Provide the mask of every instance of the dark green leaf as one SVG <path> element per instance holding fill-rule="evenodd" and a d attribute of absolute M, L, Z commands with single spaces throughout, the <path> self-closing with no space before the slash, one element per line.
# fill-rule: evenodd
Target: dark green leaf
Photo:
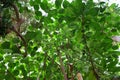
<path fill-rule="evenodd" d="M 39 5 L 34 5 L 35 12 L 36 11 L 40 10 L 39 9 Z"/>
<path fill-rule="evenodd" d="M 42 13 L 39 11 L 35 11 L 35 14 L 38 16 L 42 16 Z"/>
<path fill-rule="evenodd" d="M 64 8 L 66 8 L 70 6 L 70 3 L 66 0 L 64 0 L 63 5 Z"/>
<path fill-rule="evenodd" d="M 10 42 L 9 42 L 5 41 L 7 42 L 2 43 L 1 47 L 4 49 L 9 49 L 10 47 Z"/>
<path fill-rule="evenodd" d="M 11 48 L 14 54 L 15 53 L 20 53 L 20 50 L 18 46 L 17 45 L 13 45 Z"/>
<path fill-rule="evenodd" d="M 29 32 L 26 33 L 25 37 L 27 40 L 31 40 L 32 37 L 36 37 L 37 34 L 34 32 L 29 31 Z"/>
<path fill-rule="evenodd" d="M 63 0 L 56 0 L 55 3 L 56 7 L 59 8 L 61 7 L 61 4 Z"/>

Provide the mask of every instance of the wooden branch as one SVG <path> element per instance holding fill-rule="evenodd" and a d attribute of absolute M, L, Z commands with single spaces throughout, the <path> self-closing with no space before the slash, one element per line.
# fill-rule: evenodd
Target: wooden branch
<path fill-rule="evenodd" d="M 69 66 L 70 68 L 71 80 L 74 80 L 73 70 L 74 66 L 73 68 L 73 63 L 70 63 Z"/>
<path fill-rule="evenodd" d="M 16 27 L 19 33 L 20 31 L 20 27 L 22 23 L 24 23 L 25 20 L 21 18 L 20 17 L 18 8 L 14 3 L 10 5 L 13 7 L 13 8 L 15 12 L 17 24 L 17 27 Z"/>
<path fill-rule="evenodd" d="M 15 26 L 14 25 L 12 31 L 16 33 L 19 38 L 20 36 L 20 40 L 21 39 L 23 43 L 25 48 L 25 52 L 24 57 L 28 56 L 27 55 L 27 45 L 26 41 L 20 33 L 16 30 Z"/>
<path fill-rule="evenodd" d="M 13 25 L 11 30 L 17 34 L 17 36 L 19 36 L 23 42 L 25 48 L 25 52 L 24 57 L 28 56 L 27 55 L 27 42 L 26 41 L 20 33 L 20 27 L 21 25 L 24 21 L 24 19 L 20 18 L 19 13 L 19 11 L 16 5 L 14 3 L 10 5 L 13 7 L 16 17 L 16 22 L 18 22 L 14 25 Z"/>
<path fill-rule="evenodd" d="M 81 73 L 77 73 L 77 79 L 79 80 L 83 80 Z"/>
<path fill-rule="evenodd" d="M 64 68 L 63 62 L 61 56 L 61 54 L 59 50 L 57 50 L 60 62 L 60 67 L 64 76 L 64 80 L 68 80 L 66 71 L 65 70 L 65 66 Z"/>
<path fill-rule="evenodd" d="M 16 5 L 14 3 L 10 5 L 14 8 L 14 9 L 16 17 L 16 18 L 19 22 L 20 17 L 19 16 L 19 11 Z"/>

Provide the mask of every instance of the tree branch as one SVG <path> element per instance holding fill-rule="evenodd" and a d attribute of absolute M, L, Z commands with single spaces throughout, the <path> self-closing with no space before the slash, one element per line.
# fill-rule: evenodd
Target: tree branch
<path fill-rule="evenodd" d="M 91 64 L 93 72 L 97 80 L 99 80 L 99 76 L 95 69 L 94 63 L 91 55 L 91 52 L 87 44 L 87 42 L 85 37 L 84 35 L 85 44 L 86 42 L 85 46 L 88 52 L 89 60 Z"/>
<path fill-rule="evenodd" d="M 59 57 L 60 63 L 60 67 L 64 76 L 64 80 L 68 80 L 66 71 L 65 70 L 65 66 L 64 68 L 63 62 L 61 56 L 61 54 L 59 50 L 57 50 L 58 55 Z"/>
<path fill-rule="evenodd" d="M 19 21 L 20 17 L 19 16 L 19 11 L 16 5 L 14 3 L 10 5 L 14 8 L 14 9 L 17 21 Z"/>
<path fill-rule="evenodd" d="M 16 5 L 14 3 L 10 5 L 14 8 L 14 10 L 16 17 L 17 22 L 14 26 L 13 25 L 11 30 L 17 34 L 17 36 L 19 36 L 23 42 L 25 48 L 25 52 L 24 57 L 28 56 L 27 55 L 27 42 L 26 41 L 20 33 L 20 27 L 21 25 L 24 21 L 24 19 L 20 18 L 19 13 L 19 11 Z"/>
<path fill-rule="evenodd" d="M 25 48 L 25 52 L 24 57 L 28 56 L 27 55 L 27 44 L 25 39 L 24 38 L 15 28 L 15 26 L 12 27 L 15 29 L 11 29 L 14 30 L 12 31 L 16 33 L 18 37 L 22 40 L 23 43 Z"/>
<path fill-rule="evenodd" d="M 21 18 L 20 17 L 18 8 L 14 3 L 10 5 L 13 7 L 13 8 L 15 12 L 17 24 L 17 27 L 16 27 L 19 33 L 20 31 L 20 27 L 21 25 L 25 20 Z"/>
<path fill-rule="evenodd" d="M 81 73 L 77 73 L 77 79 L 79 80 L 83 80 Z"/>
<path fill-rule="evenodd" d="M 85 27 L 84 14 L 82 16 L 82 21 L 81 19 L 82 23 L 82 30 L 83 36 L 83 40 L 85 44 L 85 47 L 88 52 L 88 54 L 87 54 L 89 58 L 89 60 L 91 64 L 93 72 L 97 80 L 99 80 L 99 76 L 95 69 L 94 63 L 91 55 L 91 52 L 87 44 L 87 39 L 85 34 L 85 30 L 84 27 Z"/>

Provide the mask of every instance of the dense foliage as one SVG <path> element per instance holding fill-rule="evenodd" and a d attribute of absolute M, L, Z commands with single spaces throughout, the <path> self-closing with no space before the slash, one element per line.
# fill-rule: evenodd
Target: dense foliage
<path fill-rule="evenodd" d="M 13 33 L 6 34 L 6 28 L 10 28 L 10 25 L 12 25 L 11 16 L 15 17 L 14 16 L 14 12 L 11 8 L 9 4 L 11 4 L 10 0 L 5 0 L 6 2 L 0 0 L 0 9 L 5 9 L 0 11 L 3 18 L 2 22 L 7 22 L 7 25 L 0 26 L 0 34 L 6 37 L 1 37 L 0 42 L 0 80 L 71 80 L 77 80 L 76 74 L 81 73 L 84 80 L 120 80 L 120 69 L 119 54 L 120 56 L 119 47 L 119 43 L 113 41 L 111 37 L 119 34 L 120 26 L 120 21 L 119 23 L 120 18 L 119 14 L 120 12 L 120 8 L 115 4 L 108 6 L 108 4 L 104 2 L 95 3 L 91 0 L 73 0 L 71 3 L 67 0 L 56 0 L 54 3 L 49 0 L 11 0 L 16 4 L 19 9 L 20 15 L 25 18 L 25 22 L 21 26 L 21 30 L 20 32 L 25 40 L 26 41 L 22 40 L 21 36 L 17 35 Z M 24 45 L 26 42 L 27 46 Z M 26 56 L 23 55 L 26 54 Z M 26 53 L 27 50 L 27 55 Z"/>

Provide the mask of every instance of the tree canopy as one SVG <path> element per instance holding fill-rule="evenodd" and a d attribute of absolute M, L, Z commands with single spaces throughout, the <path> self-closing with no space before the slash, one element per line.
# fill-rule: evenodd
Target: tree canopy
<path fill-rule="evenodd" d="M 109 4 L 100 0 L 97 4 L 92 0 L 74 0 L 70 2 L 69 0 L 57 0 L 53 1 L 49 0 L 0 0 L 0 79 L 3 80 L 81 80 L 78 76 L 82 75 L 81 77 L 85 80 L 120 80 L 120 64 L 119 57 L 120 53 L 119 48 L 120 36 L 119 38 L 120 30 L 120 8 L 115 4 L 107 5 Z"/>

